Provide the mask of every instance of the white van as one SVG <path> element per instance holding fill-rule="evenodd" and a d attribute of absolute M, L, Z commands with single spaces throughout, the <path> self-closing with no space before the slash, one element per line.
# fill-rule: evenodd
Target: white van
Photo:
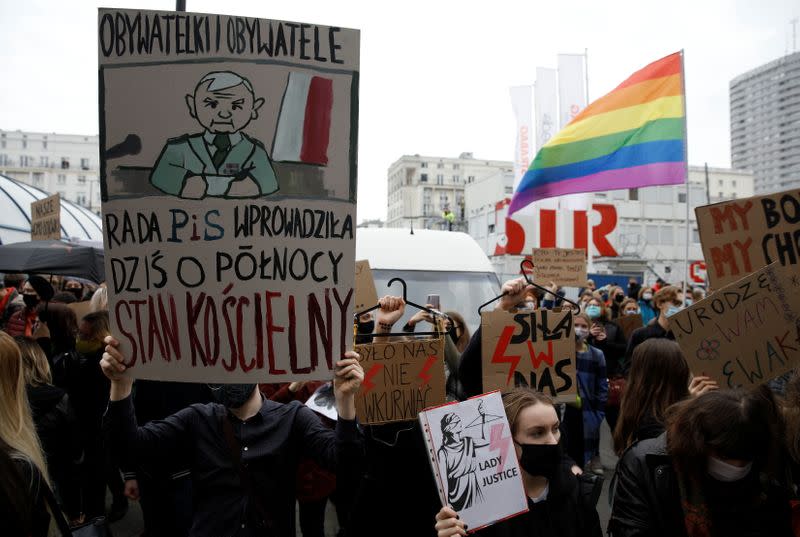
<path fill-rule="evenodd" d="M 428 230 L 415 230 L 412 235 L 409 229 L 358 228 L 356 239 L 356 260 L 367 259 L 370 263 L 379 297 L 386 295 L 402 295 L 402 286 L 396 282 L 390 289 L 387 285 L 388 281 L 396 277 L 402 278 L 407 283 L 407 299 L 423 306 L 428 294 L 439 294 L 442 311 L 453 310 L 463 315 L 472 333 L 481 324 L 477 311 L 478 307 L 499 294 L 500 283 L 487 256 L 473 239 L 466 233 Z M 417 311 L 409 306 L 402 324 Z"/>

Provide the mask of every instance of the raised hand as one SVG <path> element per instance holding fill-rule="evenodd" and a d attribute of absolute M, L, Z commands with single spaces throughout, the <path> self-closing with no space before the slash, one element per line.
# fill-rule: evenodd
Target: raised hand
<path fill-rule="evenodd" d="M 526 280 L 522 277 L 505 282 L 501 288 L 501 293 L 508 293 L 499 300 L 498 308 L 507 311 L 511 310 L 524 300 L 525 293 L 530 290 L 534 289 L 533 285 L 528 284 Z"/>

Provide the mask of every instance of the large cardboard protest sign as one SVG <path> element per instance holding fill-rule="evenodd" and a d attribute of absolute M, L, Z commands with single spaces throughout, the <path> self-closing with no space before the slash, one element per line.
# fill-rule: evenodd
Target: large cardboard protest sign
<path fill-rule="evenodd" d="M 360 260 L 355 262 L 355 311 L 358 312 L 368 309 L 376 305 L 378 301 L 377 291 L 371 269 L 368 260 Z"/>
<path fill-rule="evenodd" d="M 500 310 L 481 313 L 482 346 L 482 374 L 484 391 L 496 389 L 507 390 L 519 385 L 552 395 L 560 400 L 572 399 L 577 393 L 576 372 L 576 348 L 572 315 L 569 309 L 554 310 L 537 310 L 530 312 L 511 313 Z"/>
<path fill-rule="evenodd" d="M 101 9 L 98 17 L 101 180 L 110 313 L 114 333 L 119 336 L 133 376 L 166 380 L 237 382 L 250 381 L 276 382 L 330 378 L 333 364 L 352 343 L 359 52 L 359 31 L 311 24 L 207 14 Z"/>
<path fill-rule="evenodd" d="M 384 343 L 380 342 L 356 346 L 355 350 L 360 354 L 360 361 L 365 373 L 365 377 L 356 399 L 356 410 L 359 421 L 363 424 L 374 424 L 403 421 L 416 419 L 419 412 L 425 408 L 445 403 L 444 338 L 433 338 Z"/>
<path fill-rule="evenodd" d="M 644 325 L 641 314 L 635 314 L 631 315 L 624 315 L 616 319 L 615 321 L 622 330 L 626 340 L 629 340 L 633 332 Z"/>
<path fill-rule="evenodd" d="M 61 238 L 60 211 L 60 196 L 56 194 L 37 201 L 31 202 L 30 210 L 31 216 L 31 241 L 44 240 L 57 240 Z"/>
<path fill-rule="evenodd" d="M 460 402 L 450 403 L 420 412 L 419 419 L 441 503 L 452 507 L 471 531 L 528 511 L 528 504 L 507 418 L 500 393 L 496 391 Z"/>
<path fill-rule="evenodd" d="M 800 272 L 800 189 L 773 194 L 758 196 L 704 206 L 695 209 L 708 277 L 711 287 L 716 289 L 738 280 L 744 276 L 769 264 L 776 262 Z"/>
<path fill-rule="evenodd" d="M 669 323 L 693 373 L 697 375 L 708 375 L 717 381 L 721 387 L 730 388 L 760 384 L 791 370 L 800 364 L 800 274 L 792 267 L 783 267 L 775 263 L 713 293 L 703 300 L 669 318 Z"/>
<path fill-rule="evenodd" d="M 533 272 L 535 280 L 541 282 L 554 282 L 560 286 L 575 287 L 584 287 L 587 280 L 587 272 L 586 251 L 582 249 L 548 248 L 534 248 L 532 259 L 534 266 Z"/>

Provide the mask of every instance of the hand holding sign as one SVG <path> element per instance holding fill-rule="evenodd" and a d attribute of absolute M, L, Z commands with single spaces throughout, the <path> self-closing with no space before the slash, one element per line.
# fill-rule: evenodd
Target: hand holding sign
<path fill-rule="evenodd" d="M 405 302 L 402 297 L 390 296 L 387 295 L 380 299 L 379 304 L 381 305 L 377 315 L 377 332 L 381 332 L 386 333 L 391 331 L 393 325 L 403 316 L 405 309 Z"/>
<path fill-rule="evenodd" d="M 696 397 L 711 391 L 719 389 L 719 386 L 717 382 L 709 377 L 700 375 L 693 377 L 689 386 L 689 394 Z"/>
<path fill-rule="evenodd" d="M 534 289 L 534 287 L 526 282 L 525 278 L 521 277 L 516 279 L 505 282 L 502 287 L 500 292 L 505 294 L 499 301 L 498 308 L 504 311 L 509 311 L 515 308 L 519 303 L 523 301 L 526 292 Z"/>
<path fill-rule="evenodd" d="M 119 349 L 119 343 L 113 336 L 107 336 L 104 341 L 107 345 L 100 364 L 104 374 L 111 382 L 110 400 L 115 401 L 124 399 L 130 395 L 133 382 L 133 378 L 123 375 L 127 369 L 126 359 Z"/>

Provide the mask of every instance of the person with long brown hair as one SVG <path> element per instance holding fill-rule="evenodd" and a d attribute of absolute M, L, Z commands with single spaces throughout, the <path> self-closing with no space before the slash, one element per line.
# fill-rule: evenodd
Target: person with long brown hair
<path fill-rule="evenodd" d="M 503 402 L 510 427 L 516 455 L 522 472 L 523 484 L 528 500 L 528 512 L 480 530 L 473 534 L 482 537 L 509 537 L 535 535 L 543 537 L 600 537 L 602 532 L 596 508 L 583 494 L 580 480 L 584 478 L 574 475 L 570 468 L 571 463 L 562 456 L 560 422 L 552 397 L 526 388 L 515 388 L 503 395 Z M 465 536 L 468 529 L 451 506 L 445 506 L 437 513 L 435 527 L 438 537 Z"/>
<path fill-rule="evenodd" d="M 4 332 L 0 332 L 0 448 L 13 462 L 18 475 L 13 476 L 26 485 L 26 502 L 33 506 L 30 521 L 33 537 L 47 536 L 49 529 L 51 516 L 46 507 L 44 488 L 48 486 L 49 479 L 45 459 L 30 411 L 26 390 L 21 356 L 19 348 L 12 337 Z M 2 480 L 6 480 L 7 476 L 3 475 Z"/>
<path fill-rule="evenodd" d="M 704 376 L 696 376 L 690 381 L 690 370 L 678 344 L 667 339 L 652 339 L 644 342 L 636 348 L 620 407 L 620 415 L 613 432 L 614 450 L 620 456 L 629 447 L 638 441 L 656 437 L 664 432 L 667 408 L 691 395 L 701 395 L 718 387 L 716 382 Z"/>
<path fill-rule="evenodd" d="M 667 418 L 666 431 L 659 437 L 639 442 L 626 451 L 617 468 L 618 478 L 609 528 L 611 537 L 719 537 L 726 536 L 767 537 L 791 537 L 789 489 L 784 477 L 783 424 L 774 396 L 767 386 L 762 385 L 748 390 L 719 390 L 683 400 L 672 407 Z"/>

